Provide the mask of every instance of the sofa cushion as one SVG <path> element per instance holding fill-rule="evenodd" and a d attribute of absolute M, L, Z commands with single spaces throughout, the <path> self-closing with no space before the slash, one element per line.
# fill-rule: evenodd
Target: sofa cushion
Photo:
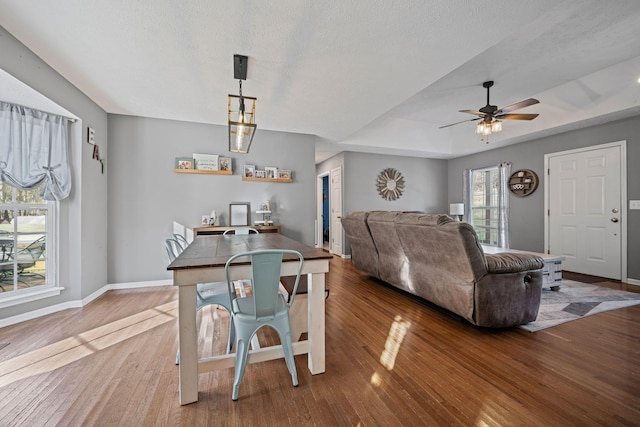
<path fill-rule="evenodd" d="M 526 254 L 505 252 L 506 253 L 490 254 L 485 255 L 487 262 L 489 273 L 507 273 L 520 272 L 524 270 L 534 270 L 543 268 L 544 262 L 541 257 L 530 254 Z"/>
<path fill-rule="evenodd" d="M 392 284 L 405 283 L 408 276 L 408 262 L 397 234 L 394 228 L 395 219 L 402 213 L 398 212 L 376 211 L 370 213 L 367 219 L 372 238 L 375 243 L 378 253 L 379 259 L 384 259 L 384 262 L 380 262 L 378 266 L 378 277 L 384 281 Z"/>
<path fill-rule="evenodd" d="M 409 271 L 406 290 L 460 315 L 469 321 L 473 321 L 474 303 L 474 281 L 487 273 L 481 250 L 475 247 L 475 232 L 469 233 L 462 223 L 455 221 L 446 215 L 404 214 L 395 222 L 395 228 L 409 263 Z M 471 251 L 476 256 L 468 256 Z M 474 251 L 467 250 L 470 245 Z"/>
<path fill-rule="evenodd" d="M 378 253 L 370 232 L 367 222 L 367 218 L 370 213 L 359 211 L 357 212 L 352 212 L 342 218 L 341 220 L 345 234 L 349 241 L 352 255 L 352 262 L 356 268 L 374 277 L 378 277 Z"/>

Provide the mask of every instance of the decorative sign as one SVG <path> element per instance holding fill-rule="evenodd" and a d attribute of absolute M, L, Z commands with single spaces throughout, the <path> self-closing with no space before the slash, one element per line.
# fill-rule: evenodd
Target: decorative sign
<path fill-rule="evenodd" d="M 511 175 L 508 182 L 509 190 L 516 196 L 521 197 L 529 195 L 535 191 L 538 185 L 538 177 L 534 171 L 527 169 L 524 169 L 513 172 Z"/>
<path fill-rule="evenodd" d="M 401 196 L 404 189 L 404 179 L 401 173 L 395 169 L 391 168 L 387 168 L 380 172 L 377 178 L 377 189 L 382 198 L 388 201 L 392 201 L 397 199 Z"/>
<path fill-rule="evenodd" d="M 207 154 L 201 154 L 193 153 L 194 165 L 194 169 L 201 170 L 211 170 L 215 171 L 219 170 L 219 155 Z"/>

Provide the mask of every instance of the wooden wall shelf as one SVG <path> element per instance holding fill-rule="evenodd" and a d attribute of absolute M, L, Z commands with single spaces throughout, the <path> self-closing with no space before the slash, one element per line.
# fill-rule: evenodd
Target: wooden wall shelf
<path fill-rule="evenodd" d="M 186 169 L 174 169 L 175 174 L 176 173 L 195 174 L 204 174 L 225 175 L 232 175 L 233 173 L 232 171 L 208 170 Z"/>
<path fill-rule="evenodd" d="M 242 180 L 245 181 L 249 181 L 266 182 L 287 183 L 291 183 L 294 181 L 290 178 L 265 178 L 245 177 L 243 175 Z"/>

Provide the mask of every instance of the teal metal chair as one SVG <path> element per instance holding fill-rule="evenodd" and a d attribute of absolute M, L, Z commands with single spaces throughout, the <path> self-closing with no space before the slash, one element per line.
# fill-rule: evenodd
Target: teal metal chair
<path fill-rule="evenodd" d="M 183 249 L 187 247 L 189 244 L 189 243 L 186 238 L 186 237 L 181 234 L 177 233 L 173 233 L 173 238 L 179 242 Z"/>
<path fill-rule="evenodd" d="M 210 283 L 202 283 L 196 285 L 196 294 L 197 298 L 196 305 L 196 312 L 207 305 L 215 305 L 224 307 L 231 316 L 233 316 L 231 308 L 231 300 L 227 291 L 227 287 L 225 282 L 212 282 Z M 165 246 L 171 263 L 184 249 L 181 242 L 176 239 L 165 239 Z M 227 347 L 227 354 L 231 349 L 235 339 L 235 327 L 231 318 Z M 177 351 L 175 364 L 179 366 L 180 355 L 179 350 Z"/>
<path fill-rule="evenodd" d="M 250 341 L 257 331 L 264 326 L 269 326 L 276 330 L 280 338 L 287 367 L 291 375 L 294 387 L 298 385 L 297 373 L 293 353 L 289 315 L 289 307 L 293 302 L 298 286 L 304 260 L 300 252 L 292 250 L 286 250 L 272 249 L 247 252 L 236 255 L 230 258 L 226 264 L 225 269 L 227 280 L 228 293 L 232 301 L 233 322 L 235 326 L 236 338 L 235 345 L 236 351 L 235 370 L 232 400 L 236 401 L 238 397 L 239 386 L 245 371 Z M 231 279 L 229 268 L 234 261 L 241 257 L 250 258 L 252 275 L 251 280 L 252 295 L 243 297 L 236 297 L 234 284 Z M 283 258 L 286 253 L 297 257 L 298 267 L 292 294 L 288 303 L 279 292 L 279 288 Z"/>

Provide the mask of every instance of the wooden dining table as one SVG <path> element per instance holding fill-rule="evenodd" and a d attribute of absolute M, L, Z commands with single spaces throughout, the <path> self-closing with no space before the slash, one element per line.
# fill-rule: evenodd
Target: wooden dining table
<path fill-rule="evenodd" d="M 308 315 L 306 321 L 307 339 L 293 343 L 294 355 L 308 354 L 308 368 L 313 375 L 325 372 L 325 275 L 329 270 L 329 261 L 333 256 L 320 249 L 314 248 L 280 234 L 266 234 L 230 235 L 211 235 L 197 236 L 194 241 L 166 268 L 173 272 L 173 284 L 179 287 L 178 314 L 180 361 L 179 372 L 180 405 L 184 405 L 198 401 L 198 373 L 234 367 L 235 353 L 197 359 L 196 306 L 196 284 L 201 283 L 226 281 L 225 264 L 231 256 L 248 251 L 267 249 L 291 249 L 299 251 L 304 257 L 302 274 L 307 275 L 308 285 L 307 289 Z M 248 364 L 284 357 L 281 344 L 249 351 Z M 241 280 L 251 277 L 251 265 L 248 259 L 240 258 L 230 266 L 231 280 Z M 296 258 L 286 255 L 283 259 L 282 276 L 296 275 L 298 263 Z"/>

